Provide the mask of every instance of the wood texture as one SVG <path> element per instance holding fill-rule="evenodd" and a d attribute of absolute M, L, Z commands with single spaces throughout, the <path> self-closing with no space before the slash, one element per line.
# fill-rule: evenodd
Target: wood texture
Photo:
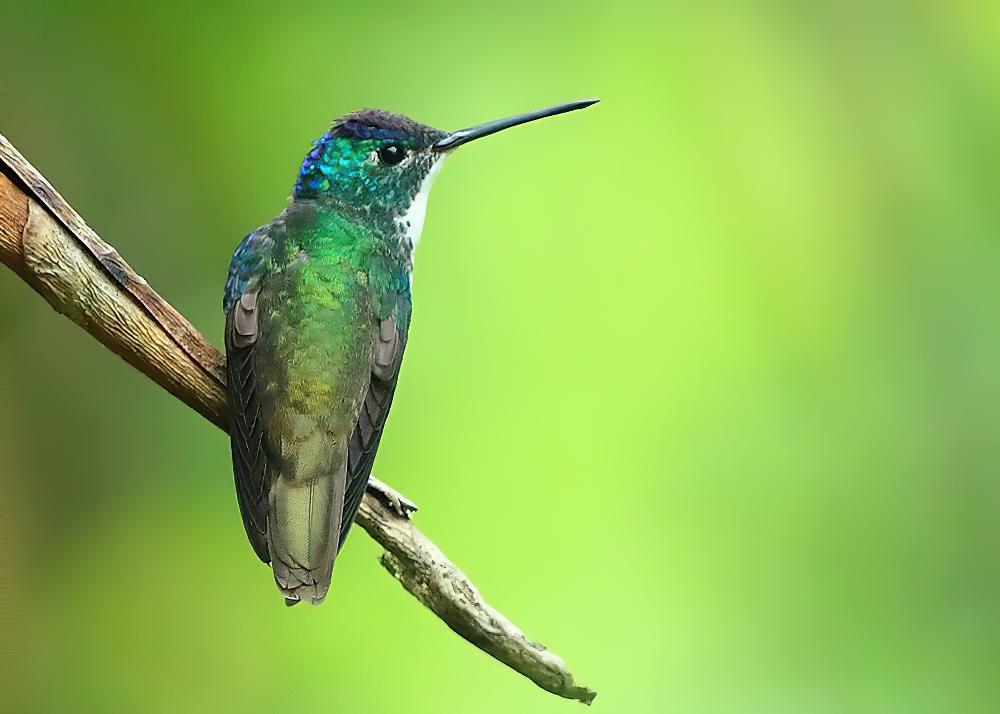
<path fill-rule="evenodd" d="M 487 603 L 477 589 L 458 567 L 453 564 L 436 545 L 417 531 L 409 520 L 396 517 L 387 506 L 375 499 L 365 499 L 356 520 L 385 550 L 380 559 L 383 566 L 415 597 L 447 624 L 457 634 L 511 668 L 528 676 L 540 687 L 560 696 L 590 704 L 596 695 L 593 690 L 576 685 L 563 660 L 540 644 L 530 640 L 506 617 Z"/>
<path fill-rule="evenodd" d="M 222 354 L 82 221 L 79 215 L 4 137 L 0 137 L 0 260 L 36 290 L 52 307 L 85 329 L 99 341 L 215 425 L 226 430 L 229 420 L 225 391 L 225 366 Z M 553 694 L 590 704 L 596 693 L 576 684 L 561 658 L 528 639 L 507 618 L 487 604 L 469 580 L 413 523 L 409 515 L 417 506 L 373 477 L 357 517 L 358 524 L 386 549 L 380 562 L 406 589 L 462 637 Z"/>

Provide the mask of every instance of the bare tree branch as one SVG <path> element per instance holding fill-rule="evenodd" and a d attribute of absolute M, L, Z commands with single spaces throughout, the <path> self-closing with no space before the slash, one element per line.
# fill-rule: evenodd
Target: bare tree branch
<path fill-rule="evenodd" d="M 113 249 L 93 232 L 76 212 L 4 137 L 0 137 L 0 259 L 52 305 L 137 369 L 220 428 L 228 429 L 224 357 L 178 312 L 162 298 Z M 529 639 L 505 617 L 487 604 L 473 585 L 413 523 L 408 516 L 417 506 L 373 477 L 357 517 L 358 524 L 385 549 L 380 562 L 412 594 L 460 636 L 553 694 L 590 704 L 596 692 L 576 685 L 561 658 Z"/>

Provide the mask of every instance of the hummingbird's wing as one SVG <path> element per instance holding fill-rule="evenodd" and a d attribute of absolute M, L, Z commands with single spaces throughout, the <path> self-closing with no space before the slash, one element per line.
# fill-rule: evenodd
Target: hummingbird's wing
<path fill-rule="evenodd" d="M 371 381 L 349 443 L 347 484 L 339 544 L 341 548 L 354 519 L 364 494 L 393 397 L 406 340 L 405 326 L 401 330 L 395 314 L 379 322 L 373 355 Z"/>
<path fill-rule="evenodd" d="M 254 368 L 254 348 L 258 335 L 257 298 L 273 246 L 268 225 L 246 236 L 234 254 L 227 284 L 224 305 L 227 314 L 225 335 L 229 392 L 232 414 L 231 441 L 237 496 L 247 536 L 259 558 L 266 563 L 270 561 L 267 539 L 268 497 L 273 476 L 270 472 L 265 445 L 266 439 Z M 407 320 L 397 321 L 398 310 L 375 325 L 376 335 L 369 386 L 349 441 L 346 485 L 338 551 L 342 546 L 362 500 L 393 397 L 406 340 Z M 403 312 L 408 315 L 410 310 L 407 304 Z"/>
<path fill-rule="evenodd" d="M 227 377 L 232 417 L 230 436 L 238 503 L 248 538 L 257 556 L 265 563 L 270 562 L 267 539 L 268 497 L 270 489 L 270 476 L 267 456 L 265 452 L 264 423 L 254 370 L 254 348 L 258 335 L 257 296 L 261 281 L 273 244 L 266 226 L 246 236 L 234 254 L 231 264 L 224 302 L 226 313 L 225 343 L 227 358 Z"/>

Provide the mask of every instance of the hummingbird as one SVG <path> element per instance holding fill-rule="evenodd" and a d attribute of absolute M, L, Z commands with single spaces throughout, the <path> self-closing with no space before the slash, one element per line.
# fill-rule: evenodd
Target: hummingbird
<path fill-rule="evenodd" d="M 358 110 L 335 120 L 303 159 L 288 206 L 275 219 L 246 235 L 231 257 L 224 302 L 231 447 L 237 498 L 246 534 L 257 557 L 269 566 L 287 605 L 323 602 L 329 590 L 334 562 L 361 504 L 393 398 L 411 321 L 413 256 L 422 231 L 430 187 L 448 154 L 464 144 L 520 124 L 590 106 L 598 100 L 583 100 L 502 119 L 451 132 L 431 128 L 402 115 L 375 109 Z"/>

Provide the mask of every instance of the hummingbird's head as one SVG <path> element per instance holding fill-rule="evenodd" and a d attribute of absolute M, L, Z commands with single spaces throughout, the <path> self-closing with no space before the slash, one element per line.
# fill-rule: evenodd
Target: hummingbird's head
<path fill-rule="evenodd" d="M 585 100 L 490 122 L 454 132 L 446 132 L 419 123 L 405 116 L 375 109 L 365 109 L 348 114 L 332 123 L 330 130 L 316 141 L 302 163 L 293 193 L 296 199 L 330 199 L 341 205 L 403 221 L 408 231 L 414 233 L 413 243 L 419 235 L 430 185 L 445 156 L 460 145 L 519 124 L 592 105 L 598 100 Z"/>
<path fill-rule="evenodd" d="M 295 198 L 313 198 L 330 197 L 344 204 L 382 211 L 405 211 L 414 199 L 424 181 L 444 155 L 432 149 L 447 133 L 421 124 L 404 116 L 380 110 L 365 109 L 354 112 L 334 121 L 329 131 L 313 143 L 313 147 L 303 160 L 294 190 Z"/>

